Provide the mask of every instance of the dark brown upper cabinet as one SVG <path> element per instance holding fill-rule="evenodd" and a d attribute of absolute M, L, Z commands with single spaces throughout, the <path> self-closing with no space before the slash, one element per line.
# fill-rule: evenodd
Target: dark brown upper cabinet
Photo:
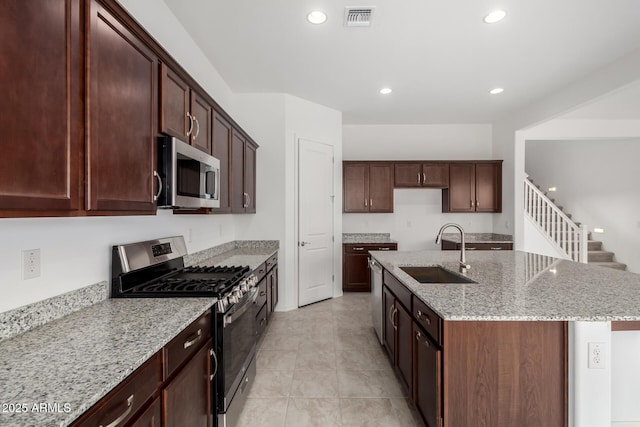
<path fill-rule="evenodd" d="M 348 213 L 365 212 L 378 213 L 389 213 L 393 212 L 393 195 L 394 173 L 393 164 L 386 162 L 358 162 L 344 161 L 343 166 L 343 212 Z"/>
<path fill-rule="evenodd" d="M 249 139 L 233 128 L 232 137 L 230 164 L 231 170 L 230 174 L 231 178 L 230 183 L 231 194 L 230 196 L 232 213 L 256 213 L 256 152 L 257 146 Z"/>
<path fill-rule="evenodd" d="M 0 105 L 0 124 L 3 152 L 0 158 L 0 216 L 66 215 L 82 207 L 82 178 L 81 157 L 83 137 L 83 94 L 84 76 L 80 26 L 82 19 L 80 0 L 53 1 L 49 0 L 3 1 L 0 19 L 0 90 L 3 99 Z"/>
<path fill-rule="evenodd" d="M 502 161 L 488 161 L 484 162 L 452 162 L 449 167 L 449 187 L 443 191 L 442 212 L 502 212 L 502 202 L 501 198 L 502 190 Z"/>
<path fill-rule="evenodd" d="M 394 176 L 394 188 L 444 188 L 448 186 L 449 180 L 449 163 L 410 163 L 402 162 L 400 163 L 395 163 Z"/>
<path fill-rule="evenodd" d="M 156 207 L 154 199 L 156 188 L 155 170 L 157 123 L 157 57 L 153 51 L 97 1 L 93 0 L 89 5 L 88 56 L 88 74 L 87 97 L 89 104 L 89 124 L 87 130 L 87 193 L 86 210 L 91 211 L 126 211 L 142 213 L 154 213 Z"/>
<path fill-rule="evenodd" d="M 160 67 L 160 131 L 169 135 L 176 137 L 209 154 L 212 152 L 212 115 L 213 107 L 184 81 L 180 76 L 166 65 L 161 62 Z"/>
<path fill-rule="evenodd" d="M 220 160 L 220 208 L 211 209 L 213 213 L 231 213 L 231 201 L 230 197 L 231 191 L 231 178 L 230 174 L 231 168 L 230 166 L 232 137 L 233 131 L 232 125 L 220 114 L 214 110 L 213 115 L 213 128 L 212 155 L 216 158 Z"/>

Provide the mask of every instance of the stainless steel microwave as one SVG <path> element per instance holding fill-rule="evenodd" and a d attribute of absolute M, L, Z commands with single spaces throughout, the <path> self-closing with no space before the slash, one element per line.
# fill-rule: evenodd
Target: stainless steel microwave
<path fill-rule="evenodd" d="M 220 206 L 220 161 L 204 152 L 174 137 L 160 136 L 158 142 L 158 176 L 160 183 L 157 198 L 157 207 L 165 209 L 183 209 L 216 208 Z"/>

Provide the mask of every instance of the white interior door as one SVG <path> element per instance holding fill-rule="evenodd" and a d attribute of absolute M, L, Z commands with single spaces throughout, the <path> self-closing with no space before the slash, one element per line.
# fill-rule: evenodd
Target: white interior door
<path fill-rule="evenodd" d="M 299 139 L 298 186 L 298 222 L 299 226 L 298 235 L 298 284 L 299 288 L 298 297 L 298 305 L 302 306 L 333 297 L 333 218 L 334 214 L 333 167 L 333 146 L 303 139 Z"/>

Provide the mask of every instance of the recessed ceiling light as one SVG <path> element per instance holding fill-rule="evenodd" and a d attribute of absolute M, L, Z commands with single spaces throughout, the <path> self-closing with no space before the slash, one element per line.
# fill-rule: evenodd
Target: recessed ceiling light
<path fill-rule="evenodd" d="M 502 88 L 495 88 L 491 90 L 490 89 L 490 94 L 492 94 L 493 95 L 502 93 L 505 90 Z"/>
<path fill-rule="evenodd" d="M 495 10 L 490 13 L 484 17 L 483 21 L 488 24 L 491 24 L 496 23 L 500 21 L 505 18 L 506 14 L 506 12 L 502 10 Z"/>
<path fill-rule="evenodd" d="M 327 19 L 327 15 L 324 12 L 320 11 L 312 11 L 307 15 L 307 19 L 310 23 L 315 24 L 320 24 L 324 23 Z"/>
<path fill-rule="evenodd" d="M 380 89 L 380 91 L 379 92 L 384 95 L 390 94 L 392 91 L 392 89 L 387 87 Z"/>

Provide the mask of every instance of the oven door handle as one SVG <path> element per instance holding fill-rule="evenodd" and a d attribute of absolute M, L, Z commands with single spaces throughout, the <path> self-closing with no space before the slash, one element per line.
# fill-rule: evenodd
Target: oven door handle
<path fill-rule="evenodd" d="M 242 306 L 239 307 L 232 312 L 224 316 L 224 326 L 231 324 L 240 317 L 252 306 L 253 302 L 257 297 L 258 292 L 258 288 L 253 288 L 249 297 L 243 302 Z"/>

